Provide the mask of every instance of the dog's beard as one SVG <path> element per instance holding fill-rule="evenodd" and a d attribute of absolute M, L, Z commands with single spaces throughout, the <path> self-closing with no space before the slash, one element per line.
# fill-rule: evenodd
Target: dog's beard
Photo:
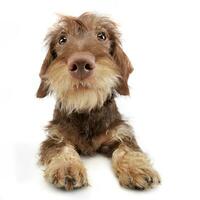
<path fill-rule="evenodd" d="M 87 79 L 81 81 L 76 79 L 72 78 L 70 74 L 68 73 L 66 64 L 61 62 L 55 64 L 49 68 L 46 79 L 49 86 L 50 93 L 54 94 L 57 100 L 57 101 L 61 103 L 61 108 L 65 110 L 65 112 L 70 113 L 74 111 L 80 112 L 85 111 L 90 111 L 95 108 L 99 108 L 103 106 L 104 102 L 111 96 L 114 90 L 117 86 L 119 82 L 119 74 L 117 66 L 109 59 L 102 59 L 96 62 L 96 67 L 92 76 Z"/>

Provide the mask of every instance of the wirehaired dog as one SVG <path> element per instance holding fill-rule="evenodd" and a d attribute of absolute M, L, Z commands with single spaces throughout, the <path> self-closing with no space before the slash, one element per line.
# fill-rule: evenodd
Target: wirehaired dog
<path fill-rule="evenodd" d="M 37 97 L 42 98 L 51 93 L 55 95 L 56 99 L 56 104 L 52 121 L 47 125 L 48 138 L 42 143 L 40 151 L 40 162 L 44 167 L 44 177 L 51 183 L 58 187 L 63 187 L 67 190 L 88 186 L 87 173 L 79 155 L 92 155 L 98 152 L 111 157 L 113 169 L 121 185 L 125 187 L 141 190 L 147 189 L 152 187 L 160 182 L 159 174 L 153 169 L 147 156 L 138 145 L 133 134 L 133 129 L 122 118 L 116 106 L 115 99 L 116 95 L 129 95 L 128 78 L 133 69 L 127 56 L 122 49 L 120 41 L 120 36 L 116 24 L 107 17 L 101 17 L 91 13 L 85 13 L 78 17 L 60 16 L 59 20 L 50 31 L 46 38 L 48 46 L 48 51 L 40 72 L 41 83 L 37 92 Z"/>

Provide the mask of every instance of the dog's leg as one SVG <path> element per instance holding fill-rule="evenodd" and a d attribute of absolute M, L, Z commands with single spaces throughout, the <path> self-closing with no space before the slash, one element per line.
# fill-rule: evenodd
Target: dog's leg
<path fill-rule="evenodd" d="M 50 138 L 47 139 L 47 140 L 42 143 L 40 155 L 40 160 L 41 164 L 45 166 L 44 172 L 44 176 L 47 181 L 53 184 L 58 187 L 62 187 L 66 189 L 67 190 L 73 190 L 73 189 L 82 187 L 88 185 L 86 171 L 85 167 L 84 167 L 79 155 L 74 148 L 73 145 L 69 144 L 66 142 L 60 141 Z"/>
<path fill-rule="evenodd" d="M 135 189 L 142 190 L 150 188 L 155 185 L 160 183 L 160 178 L 157 172 L 153 169 L 149 160 L 146 154 L 142 152 L 137 143 L 133 135 L 133 131 L 132 131 L 131 127 L 124 123 L 118 126 L 117 126 L 111 130 L 107 130 L 107 135 L 110 139 L 105 143 L 102 149 L 109 149 L 112 153 L 112 165 L 115 173 L 119 180 L 119 182 L 122 186 Z M 111 150 L 109 147 L 110 144 Z"/>

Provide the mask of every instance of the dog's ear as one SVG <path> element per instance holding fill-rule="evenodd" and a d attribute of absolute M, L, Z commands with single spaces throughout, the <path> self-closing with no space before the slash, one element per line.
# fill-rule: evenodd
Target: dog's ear
<path fill-rule="evenodd" d="M 128 82 L 129 75 L 133 70 L 133 68 L 130 61 L 127 56 L 122 49 L 120 44 L 116 44 L 114 47 L 113 53 L 113 57 L 117 65 L 119 66 L 121 75 L 120 82 L 118 88 L 116 89 L 119 94 L 122 95 L 129 95 L 129 91 Z"/>
<path fill-rule="evenodd" d="M 39 75 L 41 80 L 39 88 L 38 88 L 36 96 L 39 98 L 43 98 L 43 97 L 47 96 L 49 91 L 47 90 L 49 89 L 45 82 L 45 80 L 44 76 L 49 66 L 52 61 L 52 56 L 50 50 L 51 49 L 49 49 L 46 56 L 44 60 L 41 68 L 40 73 Z"/>

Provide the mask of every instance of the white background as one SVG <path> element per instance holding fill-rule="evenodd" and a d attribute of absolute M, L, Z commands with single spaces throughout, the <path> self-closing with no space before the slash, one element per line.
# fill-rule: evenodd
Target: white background
<path fill-rule="evenodd" d="M 141 199 L 154 200 L 185 199 L 200 199 L 199 191 L 200 169 L 200 147 L 199 143 L 200 125 L 200 6 L 199 1 L 189 0 L 150 0 L 120 0 L 42 0 L 17 0 L 0 0 L 0 7 L 0 131 L 0 200 L 13 199 L 49 199 L 123 199 Z M 99 156 L 91 158 L 83 158 L 88 172 L 90 187 L 72 192 L 67 192 L 56 189 L 44 181 L 41 170 L 37 165 L 37 156 L 39 145 L 45 137 L 43 128 L 52 117 L 54 98 L 36 99 L 35 95 L 39 82 L 39 72 L 46 50 L 43 46 L 43 39 L 48 29 L 56 19 L 55 13 L 77 16 L 86 11 L 92 11 L 110 16 L 119 23 L 122 36 L 123 47 L 133 64 L 135 69 L 128 82 L 131 87 L 131 98 L 120 97 L 117 102 L 123 115 L 129 119 L 135 130 L 136 137 L 143 150 L 149 154 L 156 169 L 160 172 L 162 179 L 162 185 L 153 190 L 145 192 L 133 191 L 121 188 L 111 169 L 111 164 L 109 159 Z"/>

